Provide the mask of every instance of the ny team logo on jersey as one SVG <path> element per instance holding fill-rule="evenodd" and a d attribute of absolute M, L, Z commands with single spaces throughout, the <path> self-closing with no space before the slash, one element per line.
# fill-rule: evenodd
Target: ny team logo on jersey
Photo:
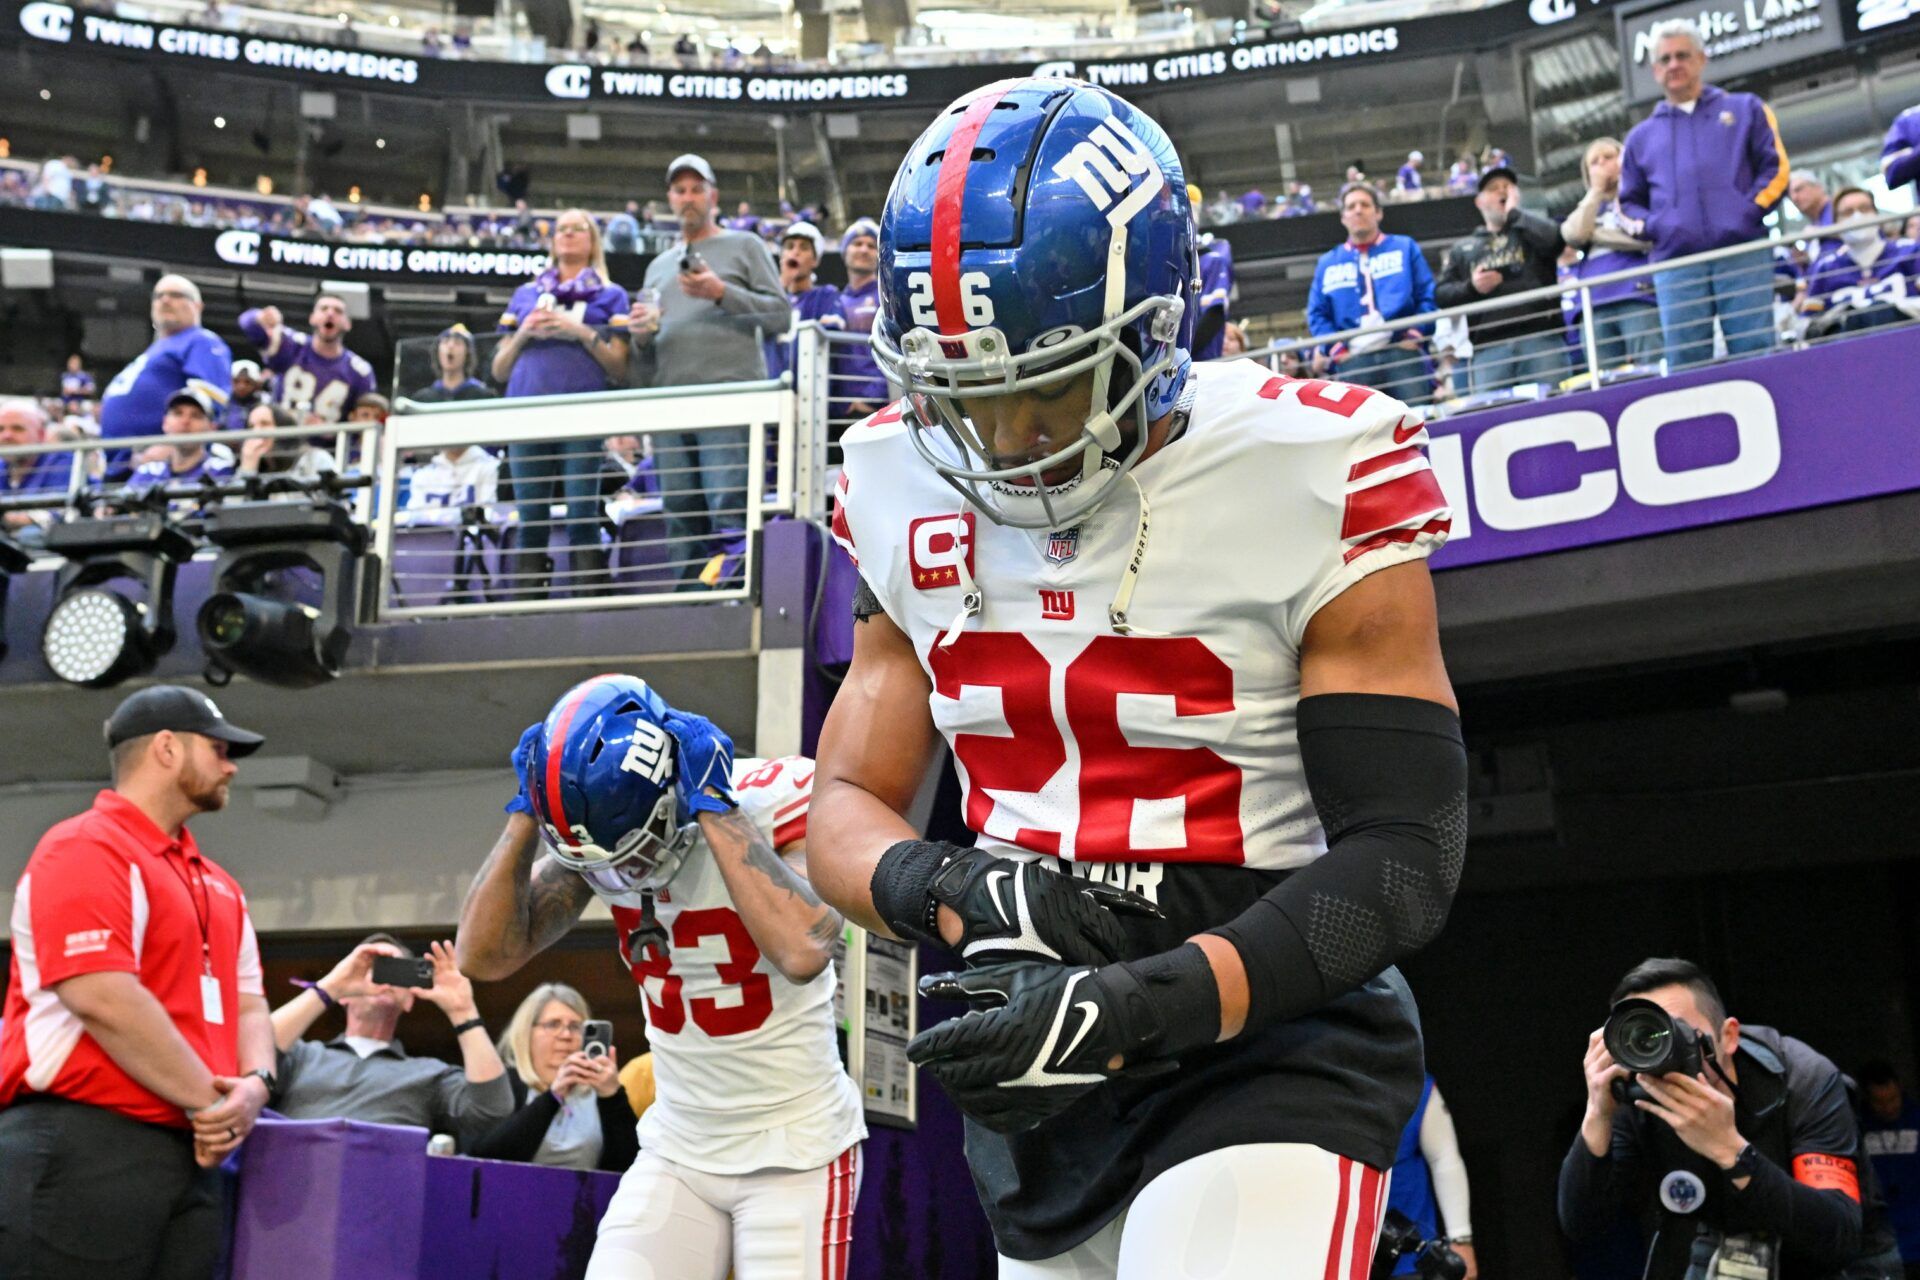
<path fill-rule="evenodd" d="M 961 584 L 960 567 L 963 563 L 969 576 L 973 575 L 974 517 L 972 511 L 955 514 L 920 518 L 912 521 L 908 530 L 912 581 L 917 590 L 934 590 Z"/>
<path fill-rule="evenodd" d="M 1073 180 L 1093 203 L 1103 211 L 1110 226 L 1121 227 L 1144 209 L 1165 186 L 1165 178 L 1158 163 L 1140 140 L 1117 119 L 1108 119 L 1099 124 L 1052 167 L 1056 175 Z"/>
<path fill-rule="evenodd" d="M 621 763 L 621 770 L 639 775 L 656 785 L 661 785 L 672 775 L 673 763 L 668 734 L 659 726 L 639 720 L 635 725 L 634 739 Z"/>

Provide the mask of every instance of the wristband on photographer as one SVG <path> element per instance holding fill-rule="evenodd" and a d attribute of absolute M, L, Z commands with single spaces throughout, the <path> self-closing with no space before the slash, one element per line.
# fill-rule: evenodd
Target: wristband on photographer
<path fill-rule="evenodd" d="M 477 1016 L 455 1025 L 452 1030 L 456 1038 L 471 1030 L 484 1029 L 484 1019 Z"/>

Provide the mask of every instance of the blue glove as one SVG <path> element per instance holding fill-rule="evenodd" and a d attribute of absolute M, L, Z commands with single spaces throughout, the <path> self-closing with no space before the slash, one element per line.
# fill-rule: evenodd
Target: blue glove
<path fill-rule="evenodd" d="M 692 822 L 702 813 L 723 814 L 737 807 L 730 790 L 733 744 L 723 730 L 702 716 L 670 710 L 665 718 L 665 727 L 676 743 L 678 762 L 674 784 L 683 821 Z M 707 787 L 718 791 L 720 796 L 708 795 Z"/>
<path fill-rule="evenodd" d="M 523 732 L 518 743 L 511 756 L 511 762 L 517 777 L 519 786 L 516 794 L 503 808 L 508 815 L 519 813 L 534 817 L 534 809 L 527 792 L 527 773 L 532 756 L 543 729 L 543 722 L 536 722 Z"/>

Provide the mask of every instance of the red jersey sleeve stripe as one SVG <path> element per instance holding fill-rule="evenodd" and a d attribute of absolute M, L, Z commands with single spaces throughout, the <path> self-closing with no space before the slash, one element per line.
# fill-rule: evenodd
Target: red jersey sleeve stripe
<path fill-rule="evenodd" d="M 1450 508 L 1429 465 L 1376 485 L 1350 492 L 1346 498 L 1341 538 L 1350 542 L 1390 528 L 1416 526 L 1428 518 L 1447 514 Z"/>
<path fill-rule="evenodd" d="M 805 838 L 807 826 L 806 814 L 803 812 L 793 818 L 780 823 L 775 827 L 773 843 L 776 851 Z"/>
<path fill-rule="evenodd" d="M 1388 530 L 1348 549 L 1343 556 L 1343 563 L 1349 563 L 1368 553 L 1391 545 L 1411 543 L 1423 536 L 1441 536 L 1450 532 L 1450 519 L 1436 519 L 1427 522 L 1418 528 L 1411 528 Z"/>
<path fill-rule="evenodd" d="M 857 567 L 859 562 L 855 544 L 846 512 L 846 504 L 848 492 L 848 481 L 844 470 L 836 483 L 830 528 L 833 539 L 838 543 Z"/>
<path fill-rule="evenodd" d="M 1379 454 L 1354 463 L 1350 469 L 1348 479 L 1350 483 L 1387 469 L 1417 460 L 1423 457 L 1420 447 L 1416 445 Z"/>

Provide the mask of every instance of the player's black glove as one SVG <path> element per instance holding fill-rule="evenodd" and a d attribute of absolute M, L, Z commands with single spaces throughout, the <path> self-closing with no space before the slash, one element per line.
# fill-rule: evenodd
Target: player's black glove
<path fill-rule="evenodd" d="M 969 1012 L 922 1032 L 907 1047 L 911 1061 L 928 1069 L 967 1115 L 996 1132 L 1009 1133 L 1034 1128 L 1110 1078 L 1142 1079 L 1174 1071 L 1178 1054 L 1218 1039 L 1219 992 L 1204 952 L 1188 944 L 1145 960 L 1091 968 L 1022 961 L 922 978 L 919 991 L 930 998 L 963 1000 L 975 1006 Z"/>
<path fill-rule="evenodd" d="M 945 945 L 937 930 L 936 911 L 941 904 L 953 909 L 963 924 L 958 953 L 973 964 L 1039 958 L 1078 965 L 1109 963 L 1129 957 L 1128 943 L 1116 915 L 1158 917 L 1161 913 L 1149 900 L 1137 894 L 987 852 L 934 841 L 900 841 L 888 849 L 875 869 L 870 886 L 875 909 L 897 935 Z"/>

